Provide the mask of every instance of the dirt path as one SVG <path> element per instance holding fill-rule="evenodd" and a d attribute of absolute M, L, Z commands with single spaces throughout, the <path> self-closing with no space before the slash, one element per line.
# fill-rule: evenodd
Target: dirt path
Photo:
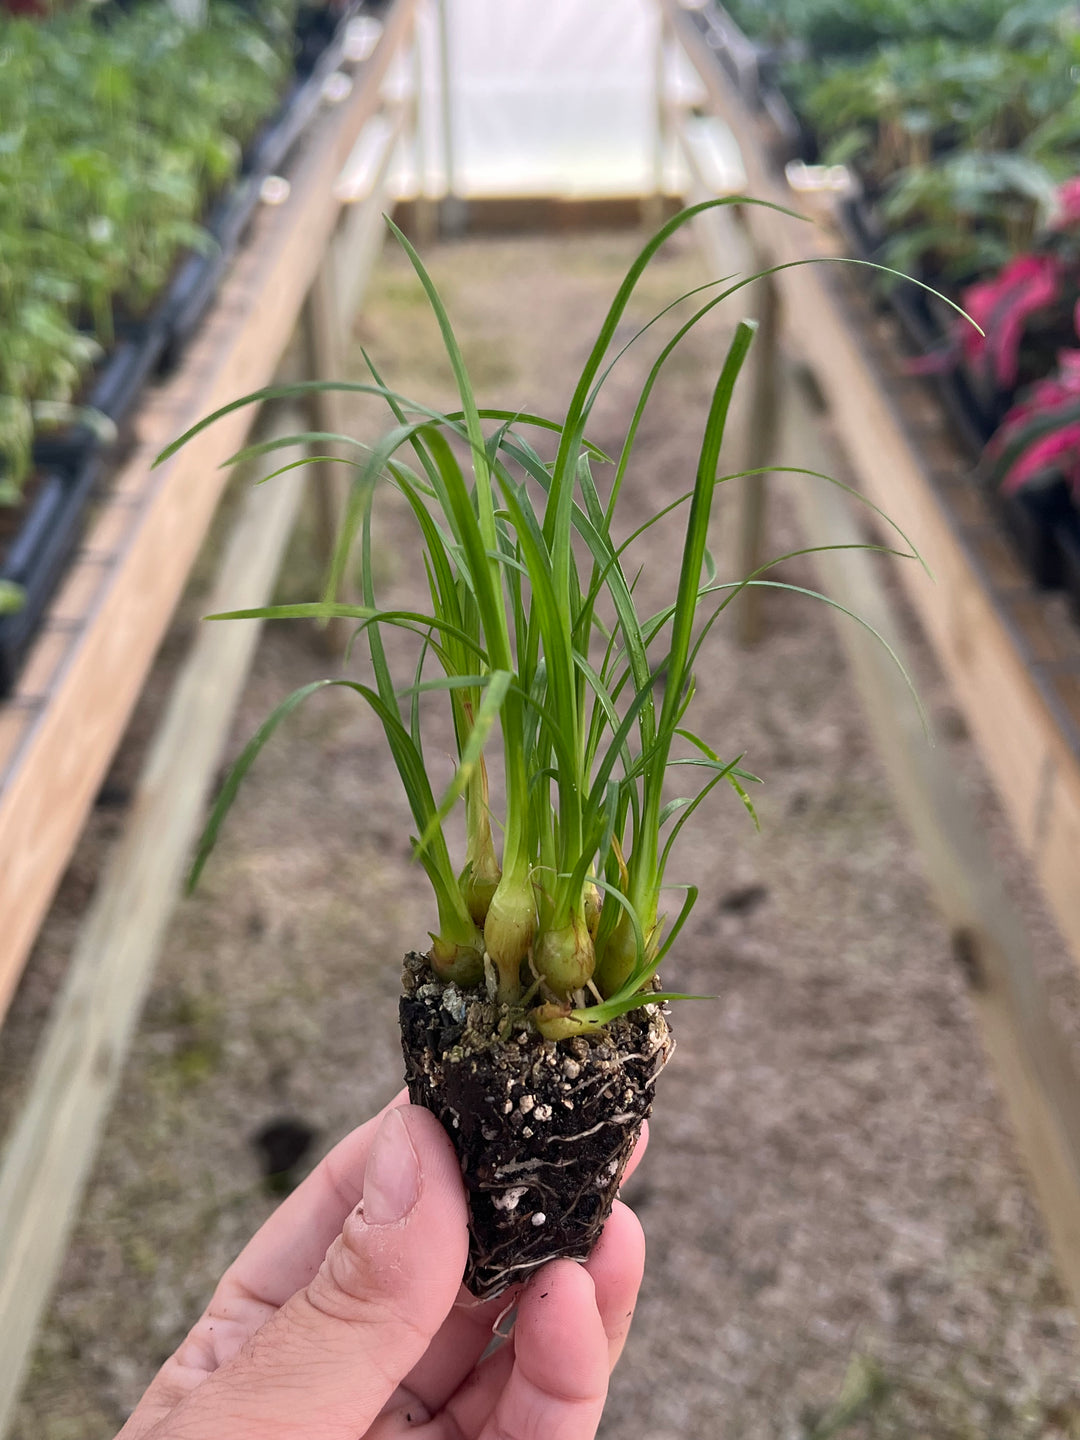
<path fill-rule="evenodd" d="M 825 611 L 793 596 L 768 597 L 768 641 L 748 655 L 719 627 L 703 661 L 696 728 L 768 780 L 758 797 L 763 834 L 757 837 L 733 798 L 713 804 L 676 867 L 703 895 L 665 980 L 721 998 L 677 1010 L 678 1051 L 660 1090 L 650 1155 L 628 1190 L 649 1234 L 648 1274 L 629 1349 L 614 1382 L 603 1433 L 610 1440 L 792 1440 L 1080 1436 L 1075 1322 L 1057 1283 L 918 863 L 896 816 Z M 374 726 L 352 696 L 333 693 L 298 714 L 258 762 L 198 895 L 178 910 L 19 1416 L 17 1440 L 107 1440 L 203 1302 L 213 1280 L 271 1206 L 249 1138 L 261 1123 L 285 1112 L 319 1132 L 313 1158 L 397 1089 L 401 1069 L 394 1026 L 399 957 L 432 923 L 408 857 L 409 818 Z M 483 399 L 556 413 L 636 241 L 612 235 L 556 241 L 470 242 L 435 253 L 432 266 L 462 332 Z M 689 486 L 721 336 L 711 331 L 675 360 L 645 419 L 622 522 L 625 531 Z M 392 256 L 358 334 L 392 382 L 423 399 L 448 400 L 447 374 L 413 280 Z M 28 974 L 0 1056 L 0 1105 L 9 1112 L 20 1090 L 30 1041 L 112 820 L 98 816 Z M 233 753 L 277 699 L 326 670 L 302 630 L 277 625 L 266 632 L 233 738 Z M 387 603 L 418 593 L 408 517 L 385 505 L 378 580 Z M 644 364 L 634 349 L 616 371 L 592 431 L 600 445 L 617 444 Z M 978 767 L 923 658 L 927 698 L 967 783 L 996 825 Z M 677 529 L 666 529 L 644 549 L 639 595 L 647 610 L 671 592 Z M 688 241 L 658 264 L 646 286 L 650 309 L 704 278 Z M 1043 928 L 1037 938 L 1064 1004 L 1076 1009 L 1075 982 Z M 315 582 L 299 548 L 283 587 L 308 599 Z M 846 1380 L 854 1410 L 837 1428 L 818 1424 Z M 788 515 L 775 515 L 774 543 L 783 551 L 797 543 Z M 1040 913 L 1014 864 L 1018 892 L 1039 927 Z"/>

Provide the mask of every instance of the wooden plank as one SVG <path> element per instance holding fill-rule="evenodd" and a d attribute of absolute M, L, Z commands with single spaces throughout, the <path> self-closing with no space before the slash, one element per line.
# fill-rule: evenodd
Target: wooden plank
<path fill-rule="evenodd" d="M 69 633 L 45 627 L 26 661 L 21 679 L 20 695 L 23 700 L 44 695 L 48 692 L 66 659 L 70 648 Z"/>
<path fill-rule="evenodd" d="M 201 627 L 174 689 L 138 785 L 124 835 L 116 847 L 84 925 L 0 1173 L 0 1435 L 11 1417 L 40 1319 L 65 1254 L 69 1233 L 162 940 L 258 637 L 259 623 L 245 621 Z M 303 471 L 297 470 L 249 492 L 226 549 L 208 611 L 259 605 L 269 599 L 303 488 Z M 302 420 L 291 406 L 274 414 L 273 434 L 295 433 Z M 285 451 L 282 463 L 300 453 Z"/>
<path fill-rule="evenodd" d="M 66 625 L 83 624 L 104 581 L 104 566 L 89 559 L 77 559 L 67 576 L 49 610 L 48 623 Z"/>
<path fill-rule="evenodd" d="M 1034 969 L 1022 921 L 984 839 L 978 818 L 949 766 L 947 754 L 928 743 L 904 677 L 877 638 L 841 615 L 838 631 L 901 812 L 924 856 L 927 880 L 950 930 L 954 955 L 967 981 L 984 1047 L 994 1069 L 1014 1133 L 1043 1214 L 1062 1277 L 1076 1307 L 1080 1311 L 1080 1082 L 1068 1046 L 1052 1018 L 1047 992 Z M 847 550 L 814 556 L 823 591 L 872 625 L 903 662 L 905 647 L 901 627 L 882 583 L 875 559 L 865 552 Z M 786 481 L 807 545 L 851 546 L 864 538 L 852 515 L 853 502 L 833 486 L 801 477 Z M 821 442 L 819 417 L 787 374 L 780 410 L 784 420 L 781 462 L 835 474 L 835 457 Z M 698 228 L 712 265 L 730 269 L 732 249 L 739 247 L 732 227 L 714 213 Z M 1053 795 L 1054 774 L 1043 775 L 1043 793 Z M 774 351 L 778 374 L 786 373 Z M 917 565 L 897 561 L 919 574 Z"/>
<path fill-rule="evenodd" d="M 138 507 L 129 500 L 109 496 L 100 508 L 83 543 L 78 549 L 76 563 L 81 561 L 99 565 L 106 565 L 127 548 L 140 518 Z M 140 477 L 145 476 L 145 467 L 140 467 Z"/>
<path fill-rule="evenodd" d="M 1080 1082 L 1065 1040 L 1052 1018 L 1046 989 L 1035 972 L 1023 921 L 986 842 L 980 820 L 951 767 L 946 749 L 929 743 L 902 674 L 881 644 L 862 627 L 839 615 L 839 633 L 899 809 L 923 854 L 926 879 L 951 932 L 955 958 L 963 969 L 985 1049 L 994 1068 L 1019 1149 L 1035 1189 L 1061 1273 L 1076 1308 L 1080 1312 Z M 814 556 L 823 591 L 873 626 L 903 660 L 903 631 L 869 553 L 849 550 Z M 788 478 L 786 489 L 793 500 L 807 545 L 858 545 L 863 538 L 845 494 L 827 483 Z M 820 423 L 789 380 L 784 392 L 786 463 L 835 474 L 835 458 L 818 439 Z"/>
<path fill-rule="evenodd" d="M 221 463 L 242 444 L 252 413 L 242 409 L 205 432 L 155 472 L 150 468 L 159 449 L 199 417 L 271 380 L 328 244 L 340 208 L 334 185 L 363 125 L 379 105 L 379 87 L 392 56 L 411 34 L 413 0 L 397 0 L 378 46 L 349 100 L 320 118 L 295 175 L 287 204 L 264 213 L 180 373 L 143 411 L 138 447 L 121 475 L 120 488 L 128 493 L 135 481 L 145 496 L 130 538 L 81 633 L 51 681 L 49 703 L 37 717 L 0 781 L 0 1008 L 2 1016 L 38 928 L 134 703 L 217 503 L 226 476 Z"/>
<path fill-rule="evenodd" d="M 899 567 L 900 578 L 951 684 L 1006 809 L 1033 864 L 1064 935 L 1080 964 L 1080 762 L 1052 713 L 1002 617 L 972 566 L 907 434 L 831 290 L 827 266 L 802 266 L 779 275 L 788 337 L 813 370 L 844 449 L 868 495 L 917 540 L 936 578 L 933 583 L 912 567 Z M 695 26 L 674 0 L 659 0 L 708 89 L 710 106 L 731 128 L 742 149 L 750 196 L 799 209 L 799 200 L 767 163 L 765 138 L 756 118 L 748 114 L 712 57 Z M 759 243 L 781 263 L 831 255 L 836 243 L 827 229 L 754 205 L 746 213 Z M 1047 790 L 1046 775 L 1051 776 L 1041 812 L 1035 798 Z"/>
<path fill-rule="evenodd" d="M 17 705 L 6 705 L 0 708 L 0 768 L 12 763 L 30 731 L 38 707 L 25 703 Z"/>

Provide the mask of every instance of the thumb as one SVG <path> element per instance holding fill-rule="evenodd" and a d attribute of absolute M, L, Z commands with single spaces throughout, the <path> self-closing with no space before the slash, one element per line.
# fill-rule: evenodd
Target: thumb
<path fill-rule="evenodd" d="M 192 1440 L 228 1435 L 233 1440 L 266 1440 L 267 1436 L 317 1435 L 322 1440 L 353 1440 L 364 1432 L 422 1355 L 454 1304 L 467 1256 L 467 1207 L 459 1169 L 452 1145 L 436 1119 L 422 1108 L 409 1106 L 390 1109 L 382 1120 L 366 1165 L 362 1202 L 349 1217 L 311 1284 L 291 1297 L 231 1360 L 191 1393 L 154 1434 L 164 1440 L 174 1432 Z"/>

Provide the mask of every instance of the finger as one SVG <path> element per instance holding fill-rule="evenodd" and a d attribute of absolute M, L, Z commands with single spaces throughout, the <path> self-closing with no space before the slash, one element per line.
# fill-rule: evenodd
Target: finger
<path fill-rule="evenodd" d="M 492 1340 L 495 1326 L 508 1309 L 512 1309 L 521 1287 L 515 1286 L 489 1301 L 479 1302 L 467 1292 L 463 1291 L 443 1326 L 405 1381 L 406 1392 L 401 1398 L 404 1403 L 415 1399 L 429 1415 L 437 1414 L 474 1369 Z"/>
<path fill-rule="evenodd" d="M 349 1217 L 311 1283 L 289 1299 L 233 1358 L 184 1398 L 173 1417 L 185 1440 L 264 1440 L 267 1434 L 312 1434 L 323 1440 L 352 1440 L 364 1432 L 426 1349 L 454 1303 L 467 1254 L 467 1213 L 463 1187 L 453 1147 L 433 1115 L 410 1105 L 385 1114 L 369 1156 L 361 1204 Z"/>
<path fill-rule="evenodd" d="M 531 1440 L 542 1435 L 545 1440 L 592 1440 L 601 1416 L 608 1388 L 608 1342 L 597 1306 L 593 1281 L 585 1269 L 571 1261 L 556 1261 L 539 1272 L 522 1293 L 513 1336 L 513 1367 L 492 1412 L 480 1433 L 482 1440 Z"/>
<path fill-rule="evenodd" d="M 432 1416 L 441 1410 L 474 1369 L 492 1339 L 492 1328 L 514 1303 L 521 1287 L 516 1287 L 489 1301 L 478 1302 L 464 1291 L 441 1331 L 407 1380 L 400 1404 L 416 1411 L 420 1406 Z M 609 1343 L 609 1366 L 615 1367 L 629 1330 L 644 1267 L 645 1241 L 640 1224 L 630 1208 L 618 1200 L 585 1267 L 593 1279 L 597 1302 Z M 486 1374 L 484 1391 L 488 1408 L 493 1404 L 499 1379 L 492 1373 Z"/>
<path fill-rule="evenodd" d="M 621 1354 L 630 1328 L 644 1269 L 645 1255 L 645 1238 L 639 1221 L 631 1209 L 617 1200 L 612 1213 L 605 1226 L 599 1241 L 585 1265 L 593 1281 L 597 1305 L 608 1341 L 609 1368 L 613 1369 Z"/>
<path fill-rule="evenodd" d="M 417 1434 L 416 1440 L 458 1440 L 462 1436 L 476 1436 L 483 1440 L 587 1440 L 593 1436 L 606 1398 L 609 1367 L 609 1347 L 592 1280 L 586 1269 L 571 1261 L 559 1260 L 544 1267 L 524 1288 L 512 1337 L 475 1369 L 437 1416 Z"/>
<path fill-rule="evenodd" d="M 204 1312 L 176 1352 L 160 1370 L 117 1440 L 137 1440 L 219 1366 L 232 1357 L 290 1296 L 314 1280 L 330 1246 L 361 1197 L 367 1160 L 380 1122 L 387 1109 L 407 1104 L 407 1093 L 403 1088 L 381 1112 L 340 1141 L 291 1195 L 272 1214 L 224 1274 Z"/>

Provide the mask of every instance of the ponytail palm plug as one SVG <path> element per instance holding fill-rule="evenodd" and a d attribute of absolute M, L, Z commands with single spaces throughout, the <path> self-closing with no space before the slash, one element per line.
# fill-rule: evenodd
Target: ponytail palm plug
<path fill-rule="evenodd" d="M 757 572 L 736 582 L 717 582 L 707 543 L 731 401 L 756 328 L 747 320 L 736 325 L 713 388 L 692 483 L 685 494 L 620 543 L 614 539 L 618 502 L 644 409 L 667 359 L 706 313 L 757 277 L 701 287 L 694 311 L 657 353 L 632 412 L 621 452 L 609 460 L 585 433 L 598 396 L 617 358 L 614 337 L 641 275 L 665 239 L 720 199 L 681 211 L 646 243 L 617 290 L 561 420 L 479 405 L 446 308 L 414 247 L 392 226 L 426 293 L 457 383 L 458 408 L 444 413 L 389 388 L 369 360 L 370 379 L 332 387 L 376 397 L 389 408 L 393 426 L 371 447 L 343 435 L 294 437 L 249 447 L 237 460 L 305 439 L 345 446 L 354 477 L 324 596 L 317 602 L 244 610 L 213 618 L 349 618 L 371 661 L 367 677 L 316 681 L 285 699 L 248 744 L 218 797 L 192 870 L 196 881 L 243 777 L 281 720 L 325 685 L 349 688 L 375 712 L 403 785 L 415 826 L 414 855 L 431 883 L 437 917 L 428 952 L 407 961 L 402 1021 L 410 1094 L 440 1115 L 459 1148 L 473 1206 L 474 1246 L 468 1279 L 477 1293 L 493 1293 L 555 1254 L 587 1254 L 610 1206 L 671 1044 L 661 1002 L 678 998 L 658 988 L 657 971 L 693 908 L 697 891 L 689 885 L 672 920 L 661 910 L 670 859 L 683 828 L 718 786 L 729 787 L 747 808 L 754 776 L 689 728 L 695 663 L 716 619 L 746 584 L 775 584 Z M 430 603 L 413 611 L 379 605 L 373 576 L 373 500 L 382 485 L 396 489 L 415 519 Z M 628 549 L 665 514 L 682 507 L 683 545 L 667 603 L 656 613 L 640 614 L 626 560 Z M 434 695 L 448 706 L 456 750 L 453 776 L 439 791 L 425 756 L 420 702 Z M 393 672 L 384 637 L 393 629 L 415 638 L 416 656 L 407 675 Z M 686 797 L 664 798 L 673 767 L 689 767 L 703 782 Z M 343 577 L 359 551 L 361 603 L 340 601 Z M 446 826 L 462 806 L 466 846 L 456 857 Z M 225 408 L 313 388 L 311 384 L 267 389 Z M 497 754 L 503 783 L 497 804 L 487 765 Z M 606 485 L 593 476 L 610 465 Z"/>

